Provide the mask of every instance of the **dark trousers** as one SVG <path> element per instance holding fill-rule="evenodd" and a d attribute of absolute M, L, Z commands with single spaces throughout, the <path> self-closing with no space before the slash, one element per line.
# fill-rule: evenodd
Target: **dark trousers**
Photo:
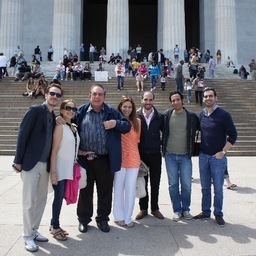
<path fill-rule="evenodd" d="M 145 175 L 146 193 L 146 197 L 140 199 L 139 201 L 140 209 L 143 210 L 147 210 L 148 208 L 149 197 L 148 188 L 148 178 L 150 178 L 151 194 L 151 210 L 154 211 L 159 209 L 158 203 L 159 189 L 161 174 L 161 169 L 162 159 L 160 151 L 159 153 L 145 154 L 141 153 L 140 156 L 142 161 L 150 168 L 149 177 Z"/>
<path fill-rule="evenodd" d="M 54 193 L 54 198 L 52 206 L 52 213 L 51 226 L 55 229 L 61 228 L 60 227 L 59 219 L 63 201 L 65 190 L 66 180 L 61 180 L 60 182 L 59 180 L 57 185 L 53 185 Z"/>
<path fill-rule="evenodd" d="M 80 190 L 79 198 L 77 208 L 78 221 L 84 224 L 88 224 L 92 220 L 93 212 L 93 200 L 94 184 L 96 181 L 97 195 L 97 211 L 96 222 L 100 223 L 105 220 L 109 222 L 109 214 L 111 213 L 112 201 L 113 174 L 110 171 L 110 167 L 109 160 L 108 156 L 104 156 L 90 161 L 88 159 L 87 172 L 87 186 L 83 189 Z"/>
<path fill-rule="evenodd" d="M 203 95 L 203 91 L 195 91 L 195 95 L 196 103 L 198 103 L 198 100 L 199 102 L 202 107 Z"/>

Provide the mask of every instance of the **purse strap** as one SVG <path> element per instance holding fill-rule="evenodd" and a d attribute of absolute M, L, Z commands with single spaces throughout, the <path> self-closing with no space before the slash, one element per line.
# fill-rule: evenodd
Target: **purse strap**
<path fill-rule="evenodd" d="M 76 161 L 77 146 L 77 132 L 76 125 L 72 123 L 71 124 L 67 123 L 67 124 L 70 128 L 72 132 L 73 136 L 74 134 L 75 142 L 75 148 L 74 161 L 74 165 Z"/>

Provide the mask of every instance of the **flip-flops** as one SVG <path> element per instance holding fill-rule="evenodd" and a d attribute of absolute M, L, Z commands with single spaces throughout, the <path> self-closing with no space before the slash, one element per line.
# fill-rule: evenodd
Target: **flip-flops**
<path fill-rule="evenodd" d="M 227 186 L 227 189 L 231 189 L 232 190 L 238 186 L 236 184 L 232 184 L 229 186 Z"/>

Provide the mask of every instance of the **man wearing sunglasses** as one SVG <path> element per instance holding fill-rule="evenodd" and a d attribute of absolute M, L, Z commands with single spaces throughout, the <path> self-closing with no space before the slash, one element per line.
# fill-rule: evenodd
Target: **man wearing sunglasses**
<path fill-rule="evenodd" d="M 227 164 L 226 154 L 231 147 L 236 142 L 237 136 L 237 132 L 231 116 L 228 112 L 219 107 L 216 103 L 217 101 L 217 95 L 215 89 L 210 87 L 206 87 L 203 92 L 203 100 L 206 107 L 204 109 L 200 114 L 201 140 L 199 159 L 199 164 L 200 178 L 202 190 L 202 212 L 199 214 L 193 217 L 193 220 L 204 220 L 210 218 L 211 212 L 211 186 L 213 183 L 214 193 L 214 203 L 213 201 L 215 219 L 218 226 L 223 227 L 225 226 L 222 209 L 223 205 L 223 192 L 224 174 Z"/>
<path fill-rule="evenodd" d="M 22 196 L 23 220 L 23 235 L 25 242 L 25 249 L 32 252 L 37 251 L 38 247 L 34 241 L 45 242 L 49 240 L 39 233 L 38 230 L 46 203 L 48 190 L 49 170 L 49 160 L 52 144 L 52 137 L 55 124 L 55 116 L 53 111 L 54 109 L 60 101 L 63 93 L 61 87 L 56 84 L 51 84 L 47 89 L 45 95 L 45 102 L 40 105 L 34 105 L 26 112 L 20 125 L 17 143 L 17 147 L 13 167 L 14 170 L 21 173 L 21 178 L 23 183 Z"/>

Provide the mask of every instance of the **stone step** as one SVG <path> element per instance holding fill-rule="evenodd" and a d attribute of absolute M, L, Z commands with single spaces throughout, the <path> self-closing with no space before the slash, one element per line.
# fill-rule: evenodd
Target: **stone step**
<path fill-rule="evenodd" d="M 228 155 L 239 156 L 256 155 L 255 145 L 256 139 L 255 125 L 256 127 L 255 107 L 256 85 L 254 81 L 228 80 L 206 80 L 207 85 L 215 87 L 217 90 L 219 98 L 218 104 L 230 112 L 236 125 L 238 132 L 238 140 Z M 0 154 L 14 154 L 16 145 L 16 140 L 18 132 L 19 124 L 24 114 L 31 104 L 41 104 L 44 100 L 42 96 L 32 100 L 25 97 L 21 96 L 24 91 L 25 83 L 17 82 L 13 82 L 9 79 L 5 79 L 1 82 L 2 92 L 0 96 Z M 116 92 L 116 79 L 112 78 L 108 83 L 104 83 L 107 90 L 106 102 L 113 106 L 117 106 L 121 96 L 125 94 L 130 95 L 134 98 L 137 107 L 139 107 L 142 93 L 136 91 L 135 78 L 126 78 L 124 91 Z M 88 96 L 90 88 L 94 81 L 88 82 L 82 82 L 78 81 L 74 82 L 67 81 L 62 84 L 64 91 L 64 99 L 68 98 L 72 98 L 76 100 L 78 106 L 88 102 Z M 155 106 L 161 112 L 171 106 L 168 97 L 169 91 L 175 89 L 175 81 L 171 78 L 167 87 L 168 91 L 162 92 L 158 87 L 154 92 L 156 96 Z M 193 111 L 198 112 L 203 108 L 193 103 L 187 106 L 185 99 L 184 106 Z M 148 79 L 145 84 L 145 88 L 150 88 Z M 186 91 L 184 95 L 186 100 Z M 58 113 L 58 109 L 54 112 Z"/>

